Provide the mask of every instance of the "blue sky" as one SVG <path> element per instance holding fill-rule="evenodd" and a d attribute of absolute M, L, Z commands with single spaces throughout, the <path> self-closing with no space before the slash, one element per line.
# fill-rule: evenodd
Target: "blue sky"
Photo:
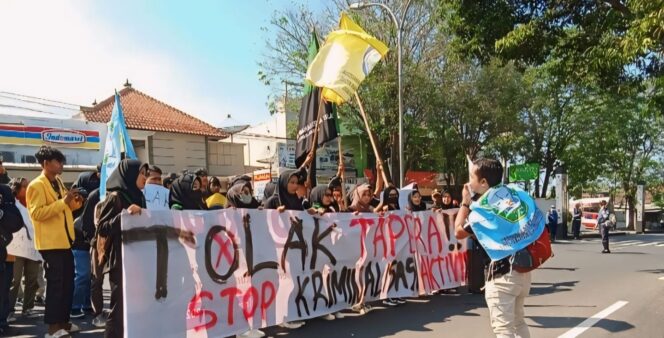
<path fill-rule="evenodd" d="M 0 32 L 12 31 L 13 35 L 0 34 L 0 75 L 0 90 L 85 105 L 107 98 L 129 78 L 135 88 L 215 125 L 219 124 L 228 113 L 238 122 L 254 124 L 270 117 L 265 103 L 270 90 L 257 79 L 258 62 L 265 51 L 265 42 L 271 33 L 262 31 L 261 27 L 269 27 L 269 21 L 274 10 L 304 4 L 318 11 L 327 3 L 323 0 L 174 1 L 137 1 L 123 0 L 90 2 L 81 0 L 39 2 L 19 0 L 5 0 L 0 3 Z"/>

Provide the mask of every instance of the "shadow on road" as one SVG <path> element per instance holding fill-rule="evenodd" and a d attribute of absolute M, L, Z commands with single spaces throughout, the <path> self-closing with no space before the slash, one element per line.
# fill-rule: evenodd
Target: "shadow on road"
<path fill-rule="evenodd" d="M 648 269 L 646 270 L 639 270 L 636 272 L 642 272 L 656 274 L 664 274 L 664 269 Z"/>
<path fill-rule="evenodd" d="M 578 325 L 586 319 L 582 317 L 576 317 L 534 316 L 526 316 L 541 327 L 550 328 L 568 328 L 570 329 Z M 607 319 L 602 319 L 592 327 L 595 327 L 601 328 L 610 333 L 616 333 L 629 330 L 634 328 L 634 325 L 623 321 Z M 534 324 L 529 326 L 534 327 Z"/>
<path fill-rule="evenodd" d="M 573 287 L 580 281 L 567 281 L 565 282 L 549 283 L 545 283 L 535 282 L 531 284 L 531 288 L 530 293 L 531 296 L 538 295 L 543 295 L 561 292 L 568 292 L 573 290 Z"/>
<path fill-rule="evenodd" d="M 531 305 L 527 304 L 523 306 L 527 308 L 531 307 L 532 308 L 546 308 L 557 307 L 578 308 L 595 308 L 598 306 L 592 305 L 561 305 L 563 304 L 558 305 L 554 304 L 550 305 L 546 304 L 547 305 L 529 304 Z"/>
<path fill-rule="evenodd" d="M 475 309 L 486 307 L 484 296 L 480 294 L 460 294 L 456 295 L 438 295 L 418 298 L 402 306 L 394 308 L 382 308 L 381 303 L 371 304 L 376 309 L 363 316 L 350 317 L 329 321 L 318 319 L 308 320 L 305 326 L 296 330 L 288 330 L 273 327 L 264 330 L 268 336 L 278 336 L 291 338 L 302 337 L 329 338 L 346 337 L 381 337 L 396 334 L 403 331 L 424 332 L 431 332 L 432 330 L 426 327 L 429 323 L 450 321 L 452 316 L 479 316 L 479 314 L 469 312 Z"/>
<path fill-rule="evenodd" d="M 565 271 L 575 271 L 579 269 L 575 267 L 574 268 L 556 267 L 540 267 L 537 269 L 544 270 L 548 270 Z"/>
<path fill-rule="evenodd" d="M 634 252 L 616 251 L 611 251 L 611 255 L 620 254 L 627 254 L 640 255 L 644 255 L 647 253 L 641 252 Z"/>

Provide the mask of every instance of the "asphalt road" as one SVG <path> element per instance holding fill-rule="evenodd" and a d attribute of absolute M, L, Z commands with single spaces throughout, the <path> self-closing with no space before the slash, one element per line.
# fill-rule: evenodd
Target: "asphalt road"
<path fill-rule="evenodd" d="M 555 257 L 533 273 L 533 282 L 530 296 L 526 302 L 526 315 L 532 337 L 557 337 L 563 335 L 586 337 L 664 337 L 664 234 L 617 236 L 612 239 L 611 254 L 601 254 L 601 244 L 599 239 L 576 241 L 560 241 L 554 245 Z M 410 300 L 407 304 L 397 308 L 383 309 L 377 306 L 375 310 L 361 317 L 348 314 L 345 318 L 329 321 L 318 319 L 311 320 L 303 327 L 297 330 L 265 329 L 269 336 L 293 338 L 306 337 L 326 338 L 355 337 L 492 337 L 488 314 L 483 296 L 461 293 L 452 295 L 439 295 Z M 20 318 L 12 324 L 13 335 L 19 337 L 43 337 L 45 328 L 42 322 L 44 313 L 40 310 L 30 318 Z M 74 337 L 103 337 L 103 330 L 93 330 L 89 323 L 91 318 L 75 321 L 85 329 Z M 596 320 L 587 320 L 597 314 L 602 315 Z"/>

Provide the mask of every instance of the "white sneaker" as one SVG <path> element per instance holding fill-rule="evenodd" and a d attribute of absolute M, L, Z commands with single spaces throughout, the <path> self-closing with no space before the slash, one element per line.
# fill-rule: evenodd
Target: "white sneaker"
<path fill-rule="evenodd" d="M 247 338 L 260 338 L 265 337 L 265 333 L 263 331 L 256 329 L 242 333 L 236 337 Z"/>
<path fill-rule="evenodd" d="M 98 328 L 102 328 L 106 326 L 106 320 L 104 315 L 102 314 L 99 315 L 92 319 L 92 325 Z"/>
<path fill-rule="evenodd" d="M 361 316 L 366 314 L 373 310 L 373 309 L 370 305 L 364 304 L 357 304 L 352 307 L 351 310 Z"/>
<path fill-rule="evenodd" d="M 53 335 L 46 333 L 44 337 L 47 338 L 55 338 L 70 337 L 70 335 L 66 330 L 62 329 L 61 329 L 52 334 Z"/>
<path fill-rule="evenodd" d="M 81 331 L 80 327 L 73 323 L 70 323 L 70 329 L 68 331 L 69 333 L 73 333 Z"/>
<path fill-rule="evenodd" d="M 334 320 L 338 317 L 334 316 L 336 315 L 332 313 L 325 315 L 321 317 L 322 319 L 330 321 Z"/>
<path fill-rule="evenodd" d="M 390 298 L 383 300 L 383 304 L 388 306 L 390 307 L 394 307 L 398 305 L 398 303 L 394 300 Z"/>
<path fill-rule="evenodd" d="M 16 321 L 17 319 L 15 313 L 11 313 L 6 320 L 7 323 L 12 323 Z"/>
<path fill-rule="evenodd" d="M 303 326 L 304 324 L 304 322 L 300 321 L 293 321 L 291 322 L 285 322 L 279 325 L 281 326 L 281 327 L 289 329 L 297 329 Z"/>

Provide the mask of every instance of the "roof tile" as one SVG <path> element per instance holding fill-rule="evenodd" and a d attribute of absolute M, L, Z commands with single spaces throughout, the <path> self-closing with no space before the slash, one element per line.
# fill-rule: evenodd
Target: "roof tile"
<path fill-rule="evenodd" d="M 179 133 L 218 137 L 226 137 L 227 135 L 216 128 L 205 122 L 183 112 L 171 106 L 130 87 L 125 87 L 119 93 L 125 119 L 128 128 L 133 129 Z M 111 115 L 114 104 L 114 95 L 92 107 L 80 107 L 88 121 L 106 123 L 110 120 Z"/>

